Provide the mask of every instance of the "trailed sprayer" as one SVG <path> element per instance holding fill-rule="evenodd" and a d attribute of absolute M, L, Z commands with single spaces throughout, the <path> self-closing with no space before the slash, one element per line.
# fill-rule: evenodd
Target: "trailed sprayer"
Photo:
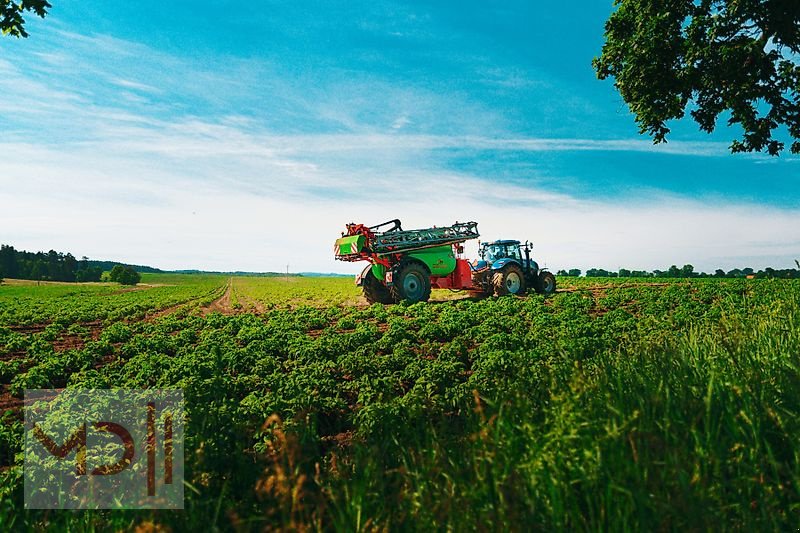
<path fill-rule="evenodd" d="M 366 261 L 370 263 L 356 278 L 356 284 L 362 287 L 365 298 L 371 303 L 386 303 L 428 301 L 432 288 L 475 291 L 486 294 L 507 295 L 523 295 L 528 288 L 544 294 L 552 294 L 556 288 L 556 281 L 552 273 L 541 269 L 531 258 L 531 244 L 513 240 L 502 240 L 480 244 L 480 259 L 471 262 L 463 258 L 463 242 L 480 237 L 476 222 L 456 223 L 450 226 L 413 230 L 403 230 L 400 220 L 396 219 L 373 226 L 352 223 L 346 225 L 346 230 L 336 242 L 334 248 L 336 259 L 349 262 Z"/>

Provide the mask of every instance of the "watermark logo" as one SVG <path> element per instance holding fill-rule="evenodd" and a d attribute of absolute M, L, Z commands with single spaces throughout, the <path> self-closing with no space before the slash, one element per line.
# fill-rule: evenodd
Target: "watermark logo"
<path fill-rule="evenodd" d="M 61 390 L 25 390 L 25 425 L 24 504 L 28 509 L 131 508 L 183 508 L 183 435 L 184 415 L 182 390 L 88 390 L 67 389 Z"/>

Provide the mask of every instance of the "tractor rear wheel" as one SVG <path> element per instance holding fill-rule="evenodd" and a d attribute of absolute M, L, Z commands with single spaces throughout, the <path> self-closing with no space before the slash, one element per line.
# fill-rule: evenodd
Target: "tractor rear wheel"
<path fill-rule="evenodd" d="M 389 289 L 380 281 L 374 275 L 370 269 L 362 279 L 362 289 L 364 296 L 368 303 L 372 304 L 374 303 L 389 304 L 394 302 Z"/>
<path fill-rule="evenodd" d="M 401 267 L 398 273 L 394 278 L 394 282 L 390 290 L 390 292 L 395 302 L 406 301 L 413 303 L 421 301 L 429 301 L 431 290 L 430 275 L 425 267 L 418 263 L 412 262 Z"/>
<path fill-rule="evenodd" d="M 511 295 L 523 295 L 526 289 L 524 273 L 518 265 L 514 264 L 508 264 L 493 275 L 493 282 L 494 292 L 496 296 Z"/>
<path fill-rule="evenodd" d="M 537 292 L 541 294 L 548 295 L 553 294 L 556 290 L 556 279 L 554 275 L 550 272 L 543 271 L 539 273 L 537 288 Z"/>

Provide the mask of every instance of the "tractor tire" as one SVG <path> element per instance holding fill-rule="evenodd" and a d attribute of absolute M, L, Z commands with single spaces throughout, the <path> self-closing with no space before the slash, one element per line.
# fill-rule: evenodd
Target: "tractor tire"
<path fill-rule="evenodd" d="M 410 262 L 401 267 L 394 279 L 394 283 L 390 289 L 391 296 L 395 302 L 405 301 L 412 303 L 429 300 L 431 292 L 430 274 L 426 268 L 420 264 L 415 262 Z"/>
<path fill-rule="evenodd" d="M 395 303 L 389 290 L 381 281 L 379 281 L 375 276 L 370 269 L 362 280 L 362 288 L 363 294 L 368 303 L 372 304 L 376 303 L 387 304 Z"/>
<path fill-rule="evenodd" d="M 539 294 L 548 295 L 555 293 L 556 289 L 556 277 L 550 272 L 544 271 L 539 274 L 537 286 L 537 291 Z"/>
<path fill-rule="evenodd" d="M 493 275 L 493 280 L 494 293 L 497 296 L 512 295 L 524 295 L 526 288 L 524 273 L 518 265 L 514 264 L 508 264 Z"/>

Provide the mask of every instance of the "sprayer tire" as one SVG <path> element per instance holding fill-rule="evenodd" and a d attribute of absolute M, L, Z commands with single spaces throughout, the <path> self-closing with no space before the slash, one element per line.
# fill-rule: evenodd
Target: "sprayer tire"
<path fill-rule="evenodd" d="M 401 267 L 394 279 L 394 283 L 390 289 L 391 294 L 395 302 L 405 301 L 412 303 L 429 300 L 431 292 L 430 274 L 426 268 L 420 264 L 415 262 L 410 262 Z"/>
<path fill-rule="evenodd" d="M 372 304 L 376 303 L 385 304 L 389 304 L 394 302 L 389 289 L 375 277 L 371 270 L 362 278 L 362 288 L 363 294 L 368 303 Z"/>

